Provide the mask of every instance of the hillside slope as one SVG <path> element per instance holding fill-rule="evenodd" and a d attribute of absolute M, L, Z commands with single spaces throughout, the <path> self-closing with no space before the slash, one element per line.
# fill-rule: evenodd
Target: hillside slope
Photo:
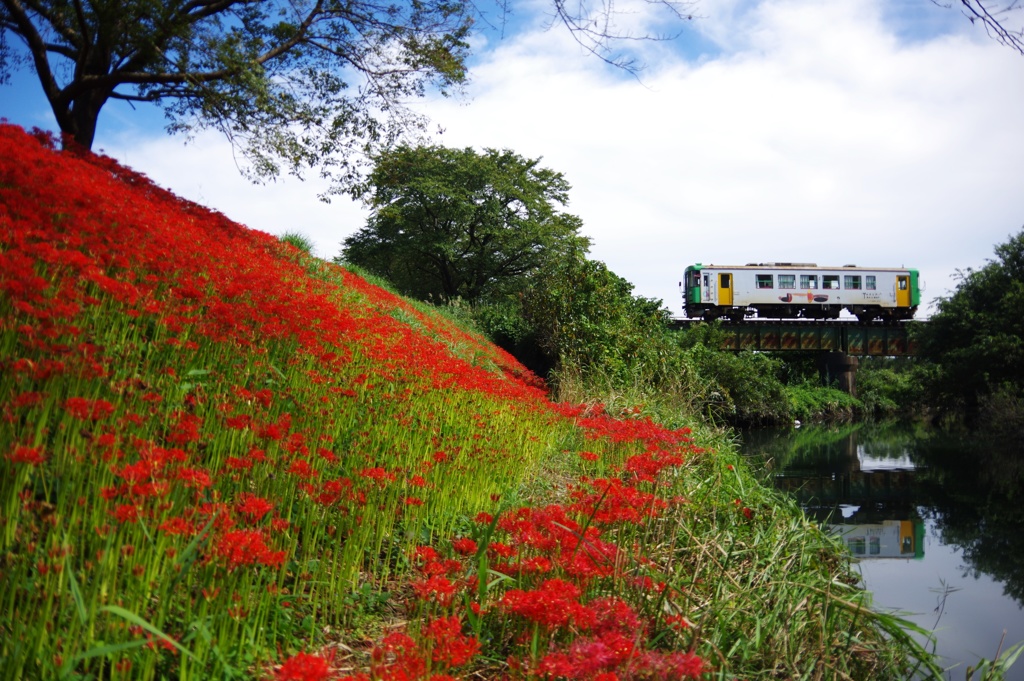
<path fill-rule="evenodd" d="M 47 136 L 0 124 L 0 531 L 0 678 L 151 679 L 157 678 L 438 679 L 467 675 L 516 678 L 673 679 L 757 670 L 785 677 L 822 663 L 862 676 L 903 668 L 856 602 L 859 597 L 832 544 L 722 456 L 703 456 L 688 432 L 549 401 L 540 381 L 495 346 L 340 269 L 174 196 L 107 158 L 56 152 Z M 800 649 L 778 645 L 777 634 L 761 631 L 764 606 L 791 616 L 786 626 L 800 630 Z M 803 591 L 791 585 L 777 597 L 779 567 L 809 575 Z M 771 563 L 782 534 L 787 542 L 778 567 Z"/>

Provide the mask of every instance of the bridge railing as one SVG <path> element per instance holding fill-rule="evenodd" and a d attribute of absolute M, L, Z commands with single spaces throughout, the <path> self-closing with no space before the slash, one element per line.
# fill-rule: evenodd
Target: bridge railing
<path fill-rule="evenodd" d="M 731 350 L 780 351 L 816 351 L 839 352 L 855 356 L 903 356 L 916 354 L 916 345 L 908 333 L 908 326 L 914 322 L 885 325 L 863 324 L 854 320 L 819 321 L 815 320 L 753 320 L 740 322 L 718 321 L 723 337 L 723 349 Z M 677 327 L 684 328 L 692 324 L 706 323 L 699 320 L 677 319 L 672 322 Z"/>

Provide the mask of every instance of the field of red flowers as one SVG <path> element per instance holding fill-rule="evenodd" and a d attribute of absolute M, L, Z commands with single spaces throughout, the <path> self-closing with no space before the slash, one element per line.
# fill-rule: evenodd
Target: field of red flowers
<path fill-rule="evenodd" d="M 485 340 L 348 272 L 174 195 L 106 157 L 58 149 L 50 135 L 0 125 L 0 679 L 238 679 L 394 681 L 461 678 L 619 680 L 635 679 L 746 678 L 899 678 L 908 668 L 890 644 L 907 639 L 898 628 L 877 627 L 831 543 L 719 453 L 704 453 L 687 430 L 665 428 L 632 411 L 615 419 L 600 408 L 552 403 L 537 377 Z"/>
<path fill-rule="evenodd" d="M 442 679 L 481 668 L 507 678 L 650 679 L 699 678 L 705 666 L 686 631 L 688 620 L 664 582 L 652 578 L 636 545 L 621 542 L 680 499 L 660 494 L 660 480 L 692 450 L 685 433 L 549 402 L 541 383 L 503 351 L 335 266 L 314 260 L 269 236 L 178 198 L 107 157 L 59 151 L 49 136 L 2 124 L 0 131 L 0 497 L 3 550 L 0 554 L 0 675 L 4 678 L 110 678 Z M 365 656 L 340 656 L 337 636 L 364 606 L 351 597 L 385 589 L 397 593 L 407 622 L 381 633 Z M 547 454 L 557 450 L 585 474 L 574 481 L 564 504 L 535 507 L 514 502 L 515 490 Z"/>

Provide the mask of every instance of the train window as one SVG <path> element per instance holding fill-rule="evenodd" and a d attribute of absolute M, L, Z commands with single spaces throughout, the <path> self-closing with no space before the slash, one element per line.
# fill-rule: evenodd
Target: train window
<path fill-rule="evenodd" d="M 876 290 L 876 275 L 865 275 L 865 290 Z"/>
<path fill-rule="evenodd" d="M 839 289 L 839 275 L 823 275 L 823 289 Z"/>
<path fill-rule="evenodd" d="M 817 275 L 800 275 L 800 289 L 818 289 L 818 282 Z"/>
<path fill-rule="evenodd" d="M 908 279 L 904 277 L 898 277 L 898 286 L 899 290 L 908 290 Z"/>
<path fill-rule="evenodd" d="M 789 274 L 779 274 L 778 277 L 778 287 L 781 289 L 795 289 L 795 275 Z"/>
<path fill-rule="evenodd" d="M 708 274 L 705 274 L 703 278 L 703 284 L 704 288 L 709 288 L 710 286 L 710 278 Z"/>
<path fill-rule="evenodd" d="M 773 275 L 769 274 L 756 274 L 756 288 L 761 289 L 769 289 L 773 288 Z"/>
<path fill-rule="evenodd" d="M 844 275 L 844 289 L 860 290 L 862 287 L 862 281 L 860 275 Z"/>

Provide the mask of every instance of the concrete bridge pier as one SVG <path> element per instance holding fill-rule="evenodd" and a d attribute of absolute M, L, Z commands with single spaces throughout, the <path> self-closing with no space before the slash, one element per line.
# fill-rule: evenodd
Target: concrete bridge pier
<path fill-rule="evenodd" d="M 819 355 L 819 371 L 822 381 L 826 386 L 837 382 L 839 389 L 856 398 L 856 385 L 855 378 L 859 361 L 857 357 L 849 355 L 843 352 L 829 352 Z"/>

